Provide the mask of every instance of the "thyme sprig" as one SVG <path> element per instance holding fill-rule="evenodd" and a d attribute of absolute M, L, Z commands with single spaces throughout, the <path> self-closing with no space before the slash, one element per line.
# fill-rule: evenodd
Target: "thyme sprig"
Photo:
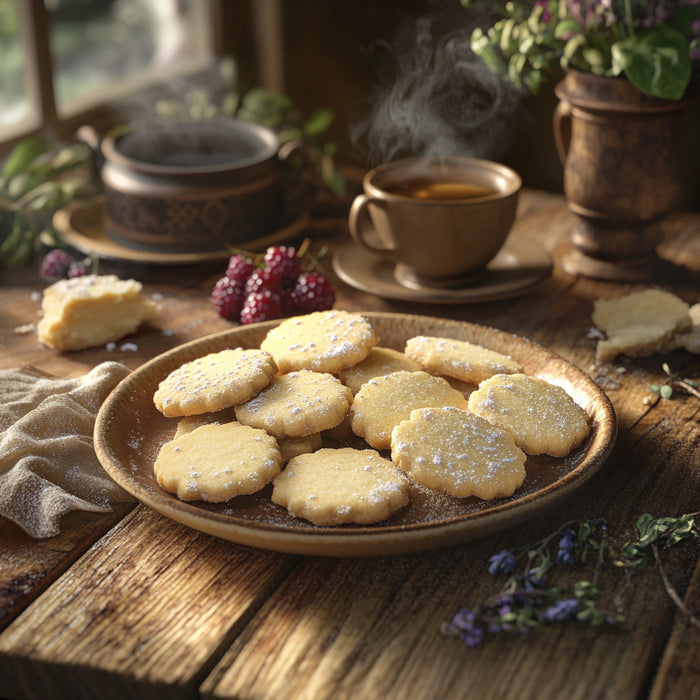
<path fill-rule="evenodd" d="M 665 399 L 672 399 L 675 388 L 700 399 L 700 391 L 698 391 L 698 381 L 693 379 L 681 377 L 679 372 L 672 371 L 667 363 L 663 363 L 662 368 L 667 377 L 664 383 L 660 384 L 650 384 L 649 390 Z"/>
<path fill-rule="evenodd" d="M 674 603 L 693 624 L 700 627 L 700 621 L 688 610 L 668 579 L 662 565 L 660 551 L 700 534 L 696 522 L 697 512 L 676 517 L 655 518 L 649 514 L 642 515 L 636 522 L 637 537 L 618 548 L 610 538 L 607 523 L 603 520 L 577 520 L 566 523 L 541 540 L 517 548 L 503 550 L 489 558 L 489 574 L 508 576 L 499 592 L 488 597 L 473 609 L 462 609 L 440 628 L 443 634 L 460 637 L 469 647 L 482 644 L 487 635 L 502 634 L 525 637 L 535 628 L 559 622 L 576 621 L 595 627 L 622 625 L 627 618 L 620 594 L 616 597 L 612 611 L 600 605 L 603 592 L 600 581 L 603 570 L 609 568 L 622 571 L 625 577 L 625 589 L 634 573 L 643 572 L 656 562 L 666 591 Z M 554 574 L 584 568 L 587 563 L 592 563 L 593 571 L 591 577 L 581 577 L 570 586 L 551 583 Z"/>

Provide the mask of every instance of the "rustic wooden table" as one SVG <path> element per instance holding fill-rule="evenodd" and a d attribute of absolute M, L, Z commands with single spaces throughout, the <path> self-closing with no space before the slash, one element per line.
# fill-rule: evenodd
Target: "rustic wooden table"
<path fill-rule="evenodd" d="M 572 623 L 534 630 L 528 640 L 498 636 L 473 649 L 440 633 L 440 625 L 462 607 L 473 607 L 496 586 L 488 571 L 488 557 L 502 549 L 534 541 L 570 518 L 606 518 L 612 532 L 628 540 L 639 514 L 674 515 L 700 510 L 700 400 L 689 395 L 663 400 L 650 393 L 649 384 L 663 380 L 662 361 L 688 376 L 700 375 L 699 357 L 684 352 L 605 364 L 596 363 L 590 317 L 593 299 L 618 295 L 637 287 L 568 276 L 556 262 L 574 223 L 561 196 L 525 191 L 513 235 L 532 237 L 552 253 L 556 264 L 552 276 L 525 295 L 479 304 L 433 305 L 389 301 L 336 282 L 339 309 L 395 311 L 439 316 L 497 327 L 546 345 L 591 375 L 605 390 L 618 414 L 619 434 L 614 452 L 602 470 L 568 500 L 529 523 L 471 543 L 428 553 L 358 559 L 305 557 L 262 551 L 219 540 L 168 520 L 142 504 L 122 506 L 109 515 L 73 513 L 64 517 L 60 536 L 32 541 L 16 524 L 0 519 L 0 698 L 123 698 L 127 697 L 284 698 L 683 698 L 700 697 L 700 631 L 676 611 L 655 568 L 632 578 L 627 593 L 629 621 L 619 629 L 591 628 Z M 78 376 L 108 358 L 132 367 L 185 341 L 232 326 L 215 315 L 207 297 L 222 267 L 179 270 L 125 270 L 146 282 L 147 292 L 161 296 L 159 316 L 137 334 L 133 351 L 95 349 L 63 355 L 40 346 L 34 334 L 18 334 L 14 328 L 38 319 L 40 286 L 32 273 L 0 271 L 0 369 L 31 365 L 57 376 Z M 685 268 L 668 287 L 690 303 L 700 302 L 700 215 L 684 213 L 667 221 L 663 256 Z M 666 553 L 666 574 L 691 611 L 700 612 L 700 549 L 695 539 Z M 342 232 L 313 239 L 315 245 L 336 242 L 348 234 Z M 618 579 L 612 577 L 609 596 L 615 595 Z"/>

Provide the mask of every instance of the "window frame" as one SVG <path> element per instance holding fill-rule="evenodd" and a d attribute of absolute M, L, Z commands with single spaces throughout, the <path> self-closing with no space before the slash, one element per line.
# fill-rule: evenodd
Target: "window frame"
<path fill-rule="evenodd" d="M 145 79 L 127 80 L 120 85 L 114 96 L 103 101 L 80 105 L 63 116 L 58 111 L 54 92 L 53 61 L 50 48 L 49 15 L 43 0 L 21 0 L 18 4 L 23 44 L 25 48 L 27 97 L 30 105 L 30 116 L 20 124 L 0 129 L 0 157 L 6 155 L 16 143 L 29 136 L 39 133 L 49 133 L 59 139 L 71 138 L 80 125 L 90 123 L 95 125 L 108 124 L 115 113 L 119 98 L 161 83 L 168 75 L 150 76 Z M 222 17 L 222 4 L 226 0 L 203 0 L 205 11 L 207 55 L 199 64 L 191 67 L 192 74 L 205 68 L 225 53 Z"/>

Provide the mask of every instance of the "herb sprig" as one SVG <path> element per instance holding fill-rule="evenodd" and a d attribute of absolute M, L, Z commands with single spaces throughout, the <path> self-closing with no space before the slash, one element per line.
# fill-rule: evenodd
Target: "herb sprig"
<path fill-rule="evenodd" d="M 618 548 L 610 538 L 607 523 L 603 520 L 577 520 L 566 523 L 541 540 L 513 549 L 503 550 L 490 558 L 489 574 L 508 576 L 499 592 L 488 597 L 473 609 L 463 609 L 456 613 L 450 622 L 443 623 L 441 630 L 444 634 L 459 637 L 469 646 L 479 646 L 488 635 L 504 634 L 525 637 L 535 628 L 560 622 L 575 621 L 595 627 L 622 625 L 627 619 L 620 597 L 616 597 L 612 611 L 599 604 L 603 593 L 600 580 L 603 570 L 609 568 L 623 571 L 627 584 L 634 573 L 643 572 L 656 562 L 665 588 L 673 603 L 699 628 L 700 622 L 684 605 L 682 600 L 670 583 L 662 566 L 660 551 L 690 538 L 700 536 L 696 521 L 697 512 L 676 517 L 655 518 L 649 514 L 642 515 L 636 522 L 637 538 Z M 561 585 L 551 582 L 554 574 L 583 568 L 588 562 L 593 564 L 593 574 L 588 578 L 581 578 L 572 585 Z"/>
<path fill-rule="evenodd" d="M 688 394 L 691 394 L 700 399 L 700 391 L 698 391 L 698 381 L 693 379 L 681 377 L 679 372 L 672 371 L 667 363 L 663 363 L 662 368 L 667 377 L 664 383 L 660 384 L 650 384 L 649 390 L 665 399 L 671 399 L 674 393 L 674 389 L 678 389 Z"/>

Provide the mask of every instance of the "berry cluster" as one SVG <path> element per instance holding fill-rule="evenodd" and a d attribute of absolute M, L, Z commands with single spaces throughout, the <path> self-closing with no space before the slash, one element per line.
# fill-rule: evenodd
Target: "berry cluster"
<path fill-rule="evenodd" d="M 244 325 L 257 322 L 313 312 L 332 308 L 335 301 L 335 292 L 329 280 L 317 271 L 303 269 L 304 253 L 290 246 L 270 246 L 259 261 L 246 254 L 235 254 L 230 258 L 225 275 L 217 281 L 211 295 L 212 302 L 218 314 L 225 319 L 237 321 Z"/>
<path fill-rule="evenodd" d="M 92 259 L 89 257 L 81 259 L 76 259 L 63 249 L 56 248 L 49 251 L 41 261 L 39 267 L 39 274 L 44 279 L 52 282 L 62 279 L 80 277 L 91 273 L 92 269 Z"/>

